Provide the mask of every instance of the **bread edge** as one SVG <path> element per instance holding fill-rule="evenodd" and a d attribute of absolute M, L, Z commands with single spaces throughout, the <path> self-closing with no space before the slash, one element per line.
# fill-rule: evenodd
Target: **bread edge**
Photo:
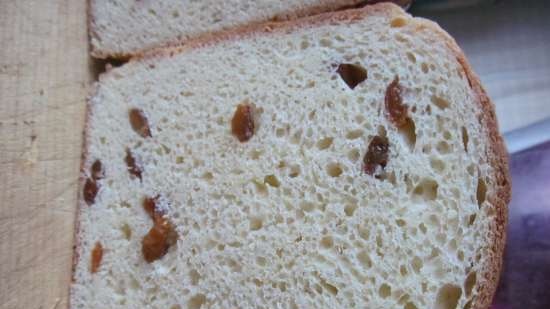
<path fill-rule="evenodd" d="M 508 154 L 502 138 L 499 132 L 494 105 L 481 84 L 479 77 L 475 74 L 464 53 L 453 38 L 436 23 L 419 17 L 411 18 L 420 29 L 428 28 L 442 40 L 461 66 L 473 92 L 476 94 L 481 112 L 480 121 L 486 132 L 489 141 L 486 156 L 495 173 L 493 177 L 498 185 L 487 198 L 495 212 L 494 221 L 490 223 L 493 234 L 491 249 L 492 254 L 486 265 L 481 265 L 482 274 L 477 279 L 476 285 L 478 292 L 477 296 L 472 299 L 472 309 L 487 309 L 490 305 L 497 287 L 502 265 L 502 261 L 506 240 L 506 228 L 508 220 L 508 206 L 511 196 L 511 181 L 508 169 Z M 410 16 L 398 6 L 392 3 L 379 3 L 362 8 L 332 12 L 281 22 L 268 22 L 257 24 L 250 24 L 230 30 L 208 34 L 185 42 L 175 41 L 169 45 L 152 49 L 137 54 L 125 65 L 132 65 L 153 60 L 157 58 L 168 57 L 191 50 L 207 47 L 222 42 L 259 35 L 289 31 L 301 28 L 310 28 L 332 23 L 353 22 L 374 15 L 378 16 L 383 15 L 390 17 L 402 15 Z M 98 87 L 96 83 L 88 99 L 85 132 L 85 140 L 79 190 L 79 208 L 83 205 L 81 194 L 85 171 L 83 169 L 87 156 L 89 119 L 91 112 L 91 101 Z M 115 68 L 100 75 L 99 81 L 118 70 Z M 79 261 L 78 253 L 79 243 L 75 247 L 75 253 L 74 266 Z M 79 222 L 80 208 L 77 212 L 77 228 Z M 78 242 L 78 228 L 75 232 L 75 238 Z"/>
<path fill-rule="evenodd" d="M 489 146 L 485 155 L 494 171 L 494 177 L 496 184 L 493 194 L 486 196 L 495 213 L 494 220 L 490 224 L 490 229 L 493 233 L 491 248 L 492 255 L 486 264 L 480 267 L 482 275 L 477 277 L 476 286 L 480 289 L 476 297 L 472 298 L 471 309 L 486 309 L 490 307 L 499 282 L 502 268 L 503 256 L 507 238 L 506 231 L 508 220 L 508 207 L 511 197 L 511 178 L 509 172 L 509 156 L 503 139 L 500 133 L 494 104 L 485 91 L 478 76 L 473 70 L 464 53 L 453 38 L 435 22 L 422 18 L 416 18 L 420 27 L 427 27 L 441 38 L 452 53 L 462 68 L 472 91 L 476 94 L 481 112 L 478 119 L 486 131 Z"/>
<path fill-rule="evenodd" d="M 82 147 L 81 161 L 79 170 L 77 198 L 77 207 L 75 217 L 73 239 L 73 256 L 72 260 L 70 281 L 67 305 L 67 308 L 72 308 L 73 285 L 75 282 L 76 267 L 81 258 L 80 253 L 81 244 L 79 235 L 80 229 L 80 222 L 81 212 L 83 207 L 89 207 L 84 200 L 83 195 L 83 189 L 87 176 L 85 164 L 89 156 L 89 141 L 90 143 L 89 133 L 90 121 L 92 112 L 91 109 L 92 99 L 97 93 L 99 86 L 99 82 L 94 82 L 91 87 L 90 93 L 86 99 L 85 110 L 85 123 L 82 134 L 83 138 Z"/>
<path fill-rule="evenodd" d="M 92 42 L 92 37 L 99 40 L 100 36 L 97 32 L 93 15 L 93 9 L 96 0 L 88 0 L 87 16 L 88 20 L 88 24 L 89 42 L 91 51 L 90 53 L 92 57 L 100 59 L 106 59 L 111 58 L 119 60 L 127 60 L 134 56 L 142 54 L 150 50 L 161 48 L 165 48 L 175 44 L 182 44 L 206 36 L 214 36 L 229 30 L 232 28 L 227 28 L 220 30 L 209 31 L 187 38 L 179 37 L 175 39 L 166 41 L 155 46 L 136 49 L 124 52 L 105 49 L 94 45 Z M 247 26 L 253 27 L 261 25 L 267 22 L 279 22 L 290 21 L 308 16 L 312 16 L 332 11 L 337 11 L 361 7 L 369 4 L 372 0 L 340 0 L 339 3 L 334 2 L 322 5 L 315 5 L 295 11 L 285 11 L 274 16 L 268 20 L 259 19 L 244 23 L 233 28 L 240 28 Z"/>

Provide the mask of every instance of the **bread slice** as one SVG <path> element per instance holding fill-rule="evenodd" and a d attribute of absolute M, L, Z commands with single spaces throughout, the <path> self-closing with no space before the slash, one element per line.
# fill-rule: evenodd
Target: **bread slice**
<path fill-rule="evenodd" d="M 159 49 L 102 75 L 90 99 L 83 166 L 74 278 L 70 298 L 72 308 L 267 308 L 488 308 L 499 276 L 510 192 L 506 152 L 497 128 L 493 106 L 454 41 L 433 22 L 409 16 L 396 5 L 382 4 L 362 9 L 337 12 L 289 22 L 244 28 L 170 49 Z"/>
<path fill-rule="evenodd" d="M 100 58 L 112 57 L 117 58 L 125 58 L 145 50 L 179 40 L 186 40 L 205 33 L 209 33 L 237 26 L 271 20 L 283 20 L 335 10 L 382 0 L 257 0 L 253 1 L 243 0 L 227 0 L 223 1 L 215 0 L 120 0 L 116 1 L 108 0 L 90 0 L 90 36 L 93 56 Z M 411 0 L 399 0 L 395 2 L 405 5 Z"/>

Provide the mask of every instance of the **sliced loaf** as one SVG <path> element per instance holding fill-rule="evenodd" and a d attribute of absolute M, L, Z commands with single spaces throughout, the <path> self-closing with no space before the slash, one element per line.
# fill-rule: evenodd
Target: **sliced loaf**
<path fill-rule="evenodd" d="M 379 5 L 253 28 L 244 28 L 177 47 L 153 51 L 101 76 L 89 101 L 74 277 L 71 293 L 71 308 L 392 308 L 481 309 L 489 306 L 499 275 L 505 238 L 506 208 L 510 194 L 506 155 L 491 103 L 455 42 L 433 22 L 409 16 L 396 5 Z"/>

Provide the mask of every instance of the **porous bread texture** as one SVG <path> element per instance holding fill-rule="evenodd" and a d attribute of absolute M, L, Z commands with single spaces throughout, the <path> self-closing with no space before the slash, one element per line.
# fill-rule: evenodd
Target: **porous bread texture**
<path fill-rule="evenodd" d="M 144 50 L 179 40 L 186 40 L 202 34 L 247 24 L 276 19 L 283 20 L 329 11 L 366 2 L 365 0 L 257 0 L 253 1 L 233 0 L 176 0 L 90 0 L 90 37 L 92 49 L 92 55 L 99 58 L 114 57 L 125 57 L 136 54 Z"/>
<path fill-rule="evenodd" d="M 506 163 L 491 106 L 452 40 L 430 22 L 410 17 L 393 5 L 383 4 L 364 9 L 324 15 L 291 23 L 266 25 L 265 31 L 243 30 L 176 49 L 155 52 L 102 75 L 90 100 L 83 179 L 94 161 L 100 159 L 106 171 L 94 204 L 89 206 L 81 199 L 74 280 L 71 292 L 71 308 L 426 308 L 488 308 L 500 269 L 509 190 Z M 161 194 L 167 217 L 176 228 L 180 238 L 165 256 L 149 265 L 141 254 L 141 240 L 152 224 L 141 205 L 144 197 Z M 384 95 L 395 76 L 399 76 L 404 102 L 408 107 L 415 130 L 398 130 L 385 116 Z M 382 180 L 363 173 L 361 164 L 371 138 L 383 134 L 389 139 L 390 157 Z M 230 121 L 238 103 L 254 104 L 256 111 L 256 133 L 247 143 L 240 143 L 231 133 Z M 335 71 L 339 63 L 357 63 L 367 70 L 368 78 L 351 90 Z M 145 139 L 132 130 L 127 116 L 130 108 L 141 108 L 149 121 L 152 137 Z M 143 171 L 142 181 L 129 174 L 124 160 L 126 148 L 131 149 Z M 97 273 L 90 274 L 90 253 L 97 240 L 105 250 Z"/>

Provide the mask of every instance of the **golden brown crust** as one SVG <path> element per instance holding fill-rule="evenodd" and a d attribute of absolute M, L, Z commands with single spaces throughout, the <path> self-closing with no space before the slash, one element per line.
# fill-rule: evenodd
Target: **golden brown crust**
<path fill-rule="evenodd" d="M 511 181 L 508 168 L 508 153 L 498 127 L 494 105 L 483 88 L 479 78 L 474 72 L 465 55 L 454 39 L 450 36 L 435 23 L 418 17 L 419 25 L 424 26 L 439 35 L 454 55 L 462 68 L 472 90 L 477 97 L 481 111 L 478 120 L 486 131 L 488 144 L 485 155 L 494 171 L 492 187 L 492 191 L 488 192 L 487 199 L 494 212 L 494 221 L 490 223 L 491 239 L 487 253 L 486 264 L 480 267 L 481 275 L 478 281 L 478 295 L 472 300 L 471 309 L 485 309 L 490 306 L 497 287 L 502 265 L 502 261 L 506 240 L 506 230 L 508 219 L 508 204 L 511 198 Z"/>
<path fill-rule="evenodd" d="M 165 46 L 152 49 L 136 55 L 130 59 L 130 63 L 138 62 L 166 56 L 170 57 L 176 54 L 209 46 L 222 42 L 246 38 L 263 35 L 269 35 L 278 33 L 289 32 L 299 29 L 310 28 L 328 24 L 354 23 L 370 16 L 385 16 L 387 17 L 407 14 L 401 8 L 391 3 L 380 3 L 375 5 L 370 5 L 363 8 L 325 13 L 293 20 L 281 22 L 267 22 L 257 25 L 248 25 L 222 32 L 212 34 L 208 34 L 195 39 L 183 42 L 181 41 L 175 41 Z"/>

